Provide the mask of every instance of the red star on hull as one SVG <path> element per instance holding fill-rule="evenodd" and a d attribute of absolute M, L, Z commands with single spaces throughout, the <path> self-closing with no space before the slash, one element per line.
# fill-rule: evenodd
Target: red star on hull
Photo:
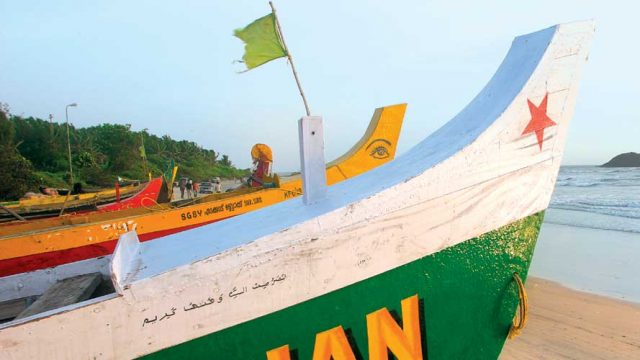
<path fill-rule="evenodd" d="M 544 133 L 544 129 L 558 124 L 547 115 L 547 110 L 548 92 L 538 107 L 530 101 L 532 100 L 527 100 L 530 112 L 532 117 L 530 121 L 527 125 L 522 134 L 522 135 L 526 135 L 530 133 L 535 133 L 539 146 L 540 150 L 542 150 L 543 141 Z"/>

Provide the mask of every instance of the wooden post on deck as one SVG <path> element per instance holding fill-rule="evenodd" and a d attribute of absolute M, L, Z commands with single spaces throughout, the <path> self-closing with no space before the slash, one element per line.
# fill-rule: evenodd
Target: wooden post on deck
<path fill-rule="evenodd" d="M 326 179 L 326 168 L 324 154 L 324 148 L 323 125 L 321 116 L 306 116 L 299 119 L 299 134 L 300 150 L 301 174 L 303 185 L 303 202 L 308 205 L 315 203 L 325 198 L 327 190 Z"/>

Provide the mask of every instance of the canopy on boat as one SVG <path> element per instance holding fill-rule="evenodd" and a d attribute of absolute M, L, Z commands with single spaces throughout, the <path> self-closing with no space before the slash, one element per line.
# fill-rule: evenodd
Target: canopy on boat
<path fill-rule="evenodd" d="M 254 145 L 251 150 L 251 154 L 253 162 L 254 161 L 264 161 L 273 162 L 273 160 L 272 151 L 268 145 L 259 143 Z"/>

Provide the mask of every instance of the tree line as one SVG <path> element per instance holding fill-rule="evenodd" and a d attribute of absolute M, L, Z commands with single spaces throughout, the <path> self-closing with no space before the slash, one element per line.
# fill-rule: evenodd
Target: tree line
<path fill-rule="evenodd" d="M 197 180 L 204 180 L 214 176 L 227 177 L 241 177 L 246 175 L 248 171 L 235 168 L 227 156 L 185 140 L 177 141 L 166 135 L 161 137 L 142 131 L 131 131 L 131 125 L 111 124 L 103 124 L 82 128 L 69 127 L 74 181 L 89 187 L 112 187 L 118 177 L 130 179 L 147 179 L 146 173 L 150 171 L 153 176 L 158 176 L 166 171 L 172 159 L 179 168 L 177 176 L 185 176 Z M 39 185 L 66 187 L 70 182 L 66 124 L 60 124 L 33 117 L 22 117 L 8 113 L 8 109 L 5 104 L 0 111 L 0 150 L 2 154 L 0 162 L 0 199 L 14 199 L 20 197 L 27 191 L 35 191 Z M 142 158 L 146 155 L 146 163 Z"/>

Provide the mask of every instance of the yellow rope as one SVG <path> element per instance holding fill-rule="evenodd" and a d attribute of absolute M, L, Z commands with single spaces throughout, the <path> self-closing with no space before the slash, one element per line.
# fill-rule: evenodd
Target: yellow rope
<path fill-rule="evenodd" d="M 518 336 L 524 328 L 526 324 L 528 317 L 528 300 L 526 292 L 524 285 L 517 272 L 513 274 L 513 278 L 516 282 L 518 288 L 518 292 L 519 302 L 518 312 L 514 318 L 508 334 L 508 338 L 512 339 Z"/>
<path fill-rule="evenodd" d="M 147 210 L 152 211 L 150 212 L 157 211 L 162 211 L 171 209 L 171 207 L 161 204 L 158 203 L 155 199 L 147 197 L 141 198 L 140 205 L 143 207 Z M 149 207 L 144 204 L 145 199 L 150 201 L 157 206 L 159 207 L 157 208 Z"/>

